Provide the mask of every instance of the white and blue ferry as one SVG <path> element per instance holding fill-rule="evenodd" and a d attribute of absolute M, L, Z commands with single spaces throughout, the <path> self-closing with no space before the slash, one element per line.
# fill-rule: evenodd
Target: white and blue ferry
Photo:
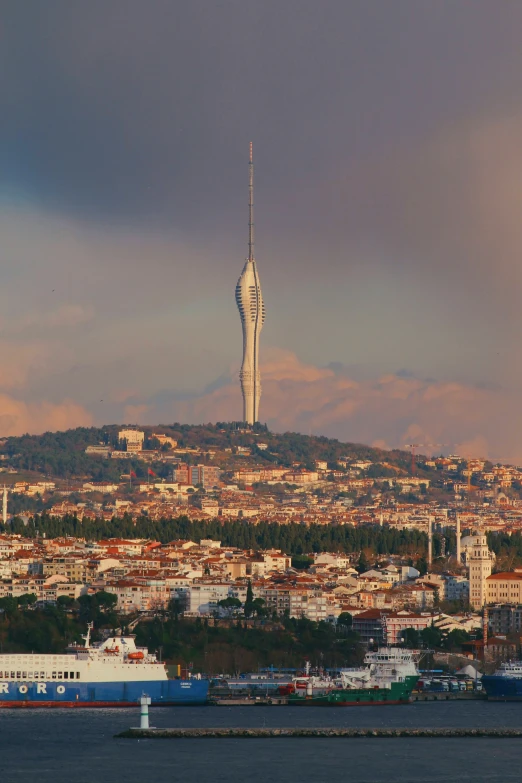
<path fill-rule="evenodd" d="M 65 654 L 0 654 L 0 707 L 115 707 L 134 706 L 144 692 L 152 699 L 152 705 L 193 705 L 207 703 L 209 681 L 195 677 L 188 679 L 168 679 L 166 666 L 145 648 L 137 647 L 134 636 L 112 636 L 100 643 L 90 643 L 91 626 L 90 624 L 82 646 L 70 646 Z"/>
<path fill-rule="evenodd" d="M 506 701 L 522 701 L 522 661 L 503 662 L 493 675 L 484 675 L 481 680 L 489 700 Z"/>

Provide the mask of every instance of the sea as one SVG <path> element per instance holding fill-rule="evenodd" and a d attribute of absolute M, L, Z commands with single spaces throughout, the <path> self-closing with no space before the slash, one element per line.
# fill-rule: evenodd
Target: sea
<path fill-rule="evenodd" d="M 135 709 L 21 710 L 0 709 L 0 780 L 4 783 L 107 783 L 149 783 L 153 781 L 178 781 L 185 783 L 267 783 L 324 783 L 347 781 L 354 783 L 461 783 L 471 782 L 506 783 L 520 780 L 522 775 L 522 740 L 478 738 L 450 739 L 346 739 L 338 738 L 134 740 L 114 738 L 116 734 L 139 723 L 139 706 Z M 151 725 L 159 727 L 365 727 L 501 727 L 522 728 L 522 702 L 490 703 L 483 701 L 438 701 L 396 706 L 344 708 L 312 707 L 187 707 L 150 709 Z"/>

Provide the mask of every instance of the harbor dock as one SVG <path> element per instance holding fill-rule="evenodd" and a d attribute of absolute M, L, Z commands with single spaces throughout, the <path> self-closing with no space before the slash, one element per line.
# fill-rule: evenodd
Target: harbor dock
<path fill-rule="evenodd" d="M 289 706 L 289 699 L 275 694 L 271 696 L 253 696 L 248 694 L 236 695 L 220 695 L 210 694 L 209 704 L 213 706 L 225 706 L 229 707 L 234 706 Z M 460 701 L 479 700 L 483 701 L 487 699 L 486 692 L 469 692 L 413 692 L 410 698 L 410 702 L 456 701 Z"/>

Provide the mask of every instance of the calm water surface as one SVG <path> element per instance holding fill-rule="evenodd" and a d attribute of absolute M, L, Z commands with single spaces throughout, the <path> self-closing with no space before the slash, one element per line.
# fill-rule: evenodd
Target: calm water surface
<path fill-rule="evenodd" d="M 266 781 L 331 783 L 335 780 L 348 780 L 352 783 L 431 783 L 520 781 L 522 774 L 522 740 L 467 739 L 445 740 L 436 739 L 346 740 L 341 739 L 213 740 L 115 740 L 113 735 L 139 722 L 139 711 L 133 710 L 0 710 L 0 780 L 4 783 L 19 783 L 33 780 L 39 783 L 83 783 L 173 781 L 196 783 L 231 781 L 238 783 L 247 776 L 248 783 Z M 522 703 L 505 704 L 481 702 L 431 702 L 397 707 L 339 708 L 213 707 L 156 709 L 151 711 L 151 722 L 158 727 L 277 726 L 437 727 L 522 727 Z"/>

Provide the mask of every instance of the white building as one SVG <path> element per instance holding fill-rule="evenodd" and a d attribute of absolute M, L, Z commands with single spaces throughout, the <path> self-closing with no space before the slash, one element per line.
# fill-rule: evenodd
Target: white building
<path fill-rule="evenodd" d="M 145 432 L 131 428 L 125 428 L 120 431 L 118 436 L 120 441 L 125 441 L 128 451 L 142 450 L 145 437 Z"/>
<path fill-rule="evenodd" d="M 198 615 L 210 615 L 219 608 L 217 605 L 219 601 L 224 600 L 231 595 L 231 585 L 227 583 L 201 583 L 191 585 L 185 589 L 186 603 L 186 609 L 187 613 Z"/>
<path fill-rule="evenodd" d="M 320 553 L 314 555 L 314 564 L 318 566 L 330 566 L 341 569 L 348 569 L 357 574 L 356 570 L 350 566 L 350 557 L 346 555 L 337 553 Z"/>
<path fill-rule="evenodd" d="M 456 575 L 446 576 L 446 600 L 460 600 L 464 601 L 468 600 L 470 587 L 469 579 L 463 576 Z"/>

